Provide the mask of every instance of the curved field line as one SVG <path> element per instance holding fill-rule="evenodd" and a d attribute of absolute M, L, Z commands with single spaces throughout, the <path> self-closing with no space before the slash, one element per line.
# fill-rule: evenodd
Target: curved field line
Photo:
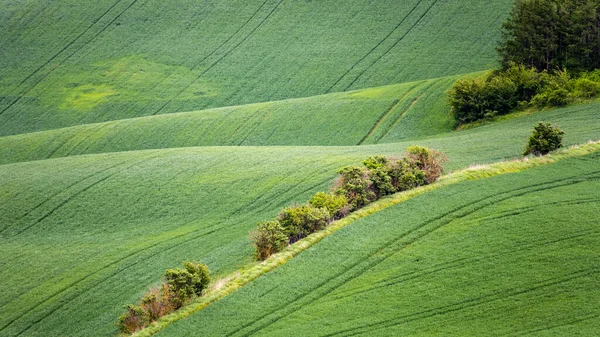
<path fill-rule="evenodd" d="M 401 42 L 404 38 L 410 34 L 413 30 L 429 12 L 433 7 L 437 4 L 438 0 L 434 0 L 430 6 L 427 9 L 411 27 L 407 32 L 403 35 L 389 48 L 385 52 L 385 53 L 381 55 L 377 58 L 361 72 L 360 71 L 359 75 L 343 90 L 346 91 L 361 77 L 375 64 L 379 61 L 386 55 Z"/>
<path fill-rule="evenodd" d="M 567 159 L 580 158 L 600 151 L 599 142 L 591 142 L 587 144 L 573 147 L 548 156 L 516 161 L 507 161 L 491 164 L 475 169 L 465 169 L 446 176 L 434 184 L 403 192 L 376 202 L 354 213 L 348 217 L 335 222 L 322 231 L 317 232 L 302 240 L 292 245 L 282 252 L 274 255 L 260 264 L 253 263 L 233 273 L 224 279 L 225 283 L 220 287 L 210 290 L 206 296 L 196 301 L 172 314 L 163 317 L 152 325 L 145 328 L 133 335 L 137 337 L 150 337 L 176 322 L 200 311 L 231 294 L 250 282 L 285 264 L 290 260 L 307 249 L 313 246 L 325 238 L 358 220 L 382 210 L 433 190 L 468 181 L 485 179 L 500 175 L 524 171 L 529 169 L 555 163 Z"/>
<path fill-rule="evenodd" d="M 35 226 L 51 215 L 63 206 L 81 194 L 85 192 L 95 186 L 103 182 L 117 174 L 142 163 L 158 157 L 159 155 L 154 156 L 150 157 L 137 161 L 124 169 L 111 173 L 104 177 L 103 177 L 89 185 L 69 196 L 63 201 L 54 207 L 36 220 L 31 224 L 20 230 L 17 230 L 17 232 L 11 236 L 6 238 L 13 238 Z M 104 170 L 92 176 L 92 177 L 115 167 L 121 166 L 120 164 Z M 11 228 L 15 227 L 14 224 Z M 125 166 L 125 162 L 122 166 Z"/>
<path fill-rule="evenodd" d="M 86 42 L 65 58 L 61 63 L 69 60 L 70 58 L 81 50 L 102 33 L 136 3 L 139 0 L 133 0 L 133 2 L 128 6 L 114 18 L 98 32 L 94 35 Z M 51 69 L 39 79 L 35 81 L 33 85 L 23 93 L 14 101 L 5 108 L 0 111 L 0 116 L 6 111 L 17 103 L 25 96 L 29 94 L 37 85 L 51 74 L 60 64 L 59 63 Z M 123 0 L 119 0 L 104 14 L 90 26 L 79 36 L 65 47 L 57 54 L 43 65 L 40 69 L 46 66 L 60 54 L 75 42 L 96 23 L 103 17 L 115 6 Z"/>
<path fill-rule="evenodd" d="M 583 269 L 560 277 L 548 279 L 530 287 L 518 289 L 510 289 L 496 292 L 486 295 L 461 301 L 451 304 L 395 318 L 347 329 L 330 334 L 324 336 L 352 336 L 367 333 L 371 331 L 388 328 L 411 322 L 434 317 L 479 306 L 507 298 L 521 295 L 533 292 L 550 287 L 567 283 L 579 279 L 600 273 L 600 269 L 595 269 Z"/>
<path fill-rule="evenodd" d="M 241 41 L 236 44 L 224 54 L 215 61 L 204 70 L 189 84 L 152 114 L 155 115 L 161 111 L 178 97 L 194 83 L 221 61 L 226 57 L 230 55 L 233 51 L 243 43 L 249 39 L 258 29 L 264 25 L 267 21 L 280 6 L 285 0 L 280 0 L 277 4 L 260 23 L 247 34 Z"/>
<path fill-rule="evenodd" d="M 578 319 L 569 321 L 564 323 L 558 324 L 553 325 L 537 329 L 535 329 L 523 332 L 516 335 L 514 336 L 523 336 L 528 335 L 539 332 L 551 330 L 557 328 L 582 322 L 589 320 L 594 319 L 600 318 L 600 314 L 594 313 L 593 314 L 585 315 L 585 316 Z"/>
<path fill-rule="evenodd" d="M 394 122 L 389 125 L 384 132 L 376 141 L 377 142 L 378 142 L 386 136 L 399 124 L 406 115 L 418 102 L 425 94 L 428 90 L 436 84 L 441 80 L 432 80 L 423 90 L 420 95 L 411 102 L 411 103 Z"/>
<path fill-rule="evenodd" d="M 105 16 L 116 6 L 123 0 L 117 0 L 117 2 L 115 3 L 99 17 L 95 20 L 81 33 L 55 54 L 48 60 L 40 66 L 18 83 L 15 87 L 7 96 L 11 96 L 17 89 L 38 72 L 50 63 L 55 59 L 68 48 L 72 45 L 86 33 L 100 20 Z M 0 115 L 5 111 L 6 110 L 1 110 Z M 38 15 L 39 17 L 43 11 Z"/>
<path fill-rule="evenodd" d="M 84 181 L 102 173 L 113 168 L 124 164 L 124 162 L 120 162 L 110 166 L 106 168 L 86 176 L 74 182 L 63 189 L 58 191 L 41 202 L 29 210 L 25 212 L 22 216 L 16 219 L 15 222 L 19 222 L 20 221 L 31 213 L 35 211 L 54 198 L 60 194 L 68 190 L 72 187 Z M 1 234 L 8 229 L 13 227 L 16 225 L 14 224 L 7 227 L 1 230 L 0 229 L 0 234 Z"/>
<path fill-rule="evenodd" d="M 241 335 L 248 336 L 257 332 L 296 312 L 312 302 L 314 298 L 320 298 L 330 293 L 336 289 L 363 274 L 367 271 L 382 263 L 410 244 L 459 218 L 469 215 L 495 203 L 531 193 L 573 184 L 587 180 L 582 175 L 574 179 L 569 177 L 558 184 L 554 181 L 547 183 L 536 184 L 512 190 L 481 199 L 475 202 L 458 207 L 442 215 L 428 221 L 410 230 L 399 238 L 395 238 L 370 255 L 365 259 L 351 266 L 305 294 L 301 294 L 293 300 L 252 322 L 248 323 L 226 335 L 231 336 L 244 329 L 256 324 L 261 320 L 269 320 Z M 329 285 L 330 280 L 340 279 L 333 284 Z M 598 171 L 586 176 L 591 176 L 600 172 Z M 479 206 L 473 207 L 476 203 Z"/>
<path fill-rule="evenodd" d="M 187 75 L 199 66 L 210 57 L 213 55 L 230 41 L 244 28 L 253 20 L 260 11 L 267 3 L 270 0 L 265 0 L 253 14 L 231 35 L 223 42 L 197 63 L 188 71 L 183 75 L 179 76 L 179 80 L 183 79 Z M 163 79 L 152 88 L 155 89 L 161 85 L 165 82 L 167 78 Z M 139 111 L 143 111 L 150 106 L 153 102 L 150 102 Z M 163 90 L 163 93 L 167 91 L 168 90 Z M 170 88 L 174 87 L 172 85 Z"/>
<path fill-rule="evenodd" d="M 393 286 L 408 281 L 420 278 L 420 277 L 434 274 L 438 272 L 464 266 L 470 263 L 477 262 L 513 255 L 544 246 L 560 243 L 567 241 L 596 235 L 600 234 L 599 230 L 586 230 L 574 235 L 557 239 L 551 241 L 545 240 L 539 240 L 535 242 L 517 247 L 513 247 L 509 250 L 505 250 L 494 254 L 467 258 L 463 258 L 448 262 L 437 264 L 423 270 L 402 274 L 392 278 L 376 282 L 369 286 L 365 286 L 346 290 L 338 293 L 330 299 L 323 300 L 322 302 L 332 302 L 377 290 L 390 286 Z"/>
<path fill-rule="evenodd" d="M 411 16 L 416 9 L 424 0 L 419 0 L 413 7 L 405 17 L 403 17 L 401 21 L 396 25 L 394 29 L 389 32 L 386 36 L 361 58 L 357 61 L 336 81 L 331 85 L 329 89 L 324 92 L 326 93 L 330 93 L 332 89 L 344 79 L 353 69 L 370 55 L 390 37 L 394 32 L 398 30 L 401 25 L 405 22 L 407 18 Z"/>
<path fill-rule="evenodd" d="M 7 325 L 0 329 L 1 331 L 17 320 L 23 317 L 34 310 L 40 307 L 40 306 L 65 292 L 71 288 L 104 271 L 126 260 L 134 257 L 159 246 L 167 242 L 175 240 L 202 230 L 197 230 L 187 233 L 181 234 L 175 237 L 166 239 L 150 245 L 111 262 L 107 264 L 98 270 L 79 279 L 55 292 L 29 310 L 13 320 Z M 61 301 L 58 305 L 49 311 L 40 318 L 31 323 L 16 336 L 19 336 L 43 320 L 51 316 L 53 313 L 67 305 L 74 300 L 98 286 L 109 279 L 144 261 L 140 260 L 116 271 L 104 279 L 99 280 L 99 282 L 91 287 L 87 288 L 65 301 Z M 165 252 L 173 249 L 188 242 L 210 235 L 224 228 L 222 227 L 212 226 L 207 232 L 205 228 L 203 233 L 197 235 L 179 242 L 164 249 L 159 250 L 158 254 L 151 254 L 148 258 Z"/>
<path fill-rule="evenodd" d="M 399 104 L 403 102 L 403 100 L 417 88 L 425 83 L 418 83 L 408 89 L 400 98 L 394 100 L 393 104 L 382 114 L 367 134 L 361 139 L 357 145 L 362 145 L 367 139 L 371 137 L 378 128 L 382 121 L 387 118 L 388 115 L 397 108 Z"/>

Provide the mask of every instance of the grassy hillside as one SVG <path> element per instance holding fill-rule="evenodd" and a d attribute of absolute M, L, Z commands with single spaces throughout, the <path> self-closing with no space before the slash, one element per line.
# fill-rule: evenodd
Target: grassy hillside
<path fill-rule="evenodd" d="M 112 1 L 103 0 L 89 4 L 71 0 L 51 1 L 22 1 L 2 0 L 0 43 L 3 47 L 0 51 L 0 136 L 111 120 L 293 98 L 462 74 L 487 69 L 496 63 L 495 46 L 501 24 L 513 2 L 508 0 L 479 1 L 391 0 L 366 2 L 358 0 L 340 2 L 267 0 L 191 1 L 126 0 Z"/>
<path fill-rule="evenodd" d="M 168 326 L 158 336 L 190 336 L 200 333 L 209 336 L 285 335 L 290 336 L 370 336 L 409 335 L 413 336 L 550 335 L 597 335 L 600 331 L 598 322 L 600 257 L 595 248 L 600 242 L 597 224 L 600 201 L 600 151 L 590 155 L 512 174 L 450 186 L 419 196 L 358 221 L 329 237 L 280 268 L 194 315 Z"/>
<path fill-rule="evenodd" d="M 204 261 L 217 274 L 229 272 L 249 260 L 251 251 L 246 235 L 256 222 L 273 217 L 280 208 L 294 201 L 302 202 L 318 190 L 326 190 L 338 167 L 359 162 L 371 154 L 399 154 L 408 146 L 416 143 L 441 149 L 448 153 L 453 168 L 518 156 L 522 150 L 529 129 L 538 116 L 528 117 L 423 141 L 368 146 L 330 147 L 202 147 L 101 154 L 0 165 L 0 216 L 4 219 L 0 233 L 0 254 L 11 258 L 0 272 L 3 282 L 0 286 L 0 307 L 5 314 L 0 317 L 0 335 L 110 335 L 115 331 L 112 323 L 121 311 L 121 305 L 134 301 L 145 288 L 158 280 L 162 272 L 188 258 Z M 579 113 L 563 114 L 562 125 L 567 131 L 567 145 L 600 137 L 600 127 L 594 122 L 596 111 L 582 109 Z"/>
<path fill-rule="evenodd" d="M 566 142 L 572 144 L 600 138 L 599 108 L 600 102 L 591 102 L 560 109 L 543 111 L 459 132 L 447 132 L 454 123 L 449 119 L 443 97 L 432 95 L 422 100 L 439 100 L 440 110 L 421 113 L 414 108 L 420 103 L 412 98 L 429 85 L 425 82 L 420 84 L 407 84 L 366 90 L 345 94 L 336 94 L 319 97 L 206 111 L 141 118 L 6 137 L 0 137 L 0 164 L 83 154 L 163 148 L 218 145 L 344 145 L 401 142 L 386 148 L 402 148 L 415 141 L 407 140 L 436 134 L 418 142 L 456 154 L 453 159 L 465 163 L 482 160 L 510 158 L 521 152 L 530 131 L 537 122 L 542 120 L 557 123 L 566 131 Z M 490 158 L 481 154 L 488 149 L 491 143 L 499 148 L 492 152 L 503 156 Z M 401 103 L 393 97 L 405 97 Z"/>

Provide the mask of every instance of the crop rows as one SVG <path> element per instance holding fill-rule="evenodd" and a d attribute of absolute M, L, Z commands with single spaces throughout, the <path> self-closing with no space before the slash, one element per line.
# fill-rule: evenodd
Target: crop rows
<path fill-rule="evenodd" d="M 593 215 L 599 202 L 600 171 L 596 169 L 600 157 L 597 153 L 582 159 L 571 160 L 519 173 L 449 187 L 420 196 L 364 219 L 334 235 L 279 269 L 219 302 L 182 321 L 176 322 L 157 335 L 161 336 L 184 335 L 194 327 L 202 326 L 205 334 L 234 336 L 261 335 L 300 335 L 307 334 L 329 336 L 406 334 L 427 335 L 435 332 L 451 335 L 491 333 L 516 334 L 546 326 L 554 333 L 563 334 L 573 329 L 593 334 L 599 331 L 589 323 L 597 321 L 598 276 L 598 257 L 592 248 L 600 239 Z M 507 214 L 512 205 L 526 205 L 523 209 Z"/>
<path fill-rule="evenodd" d="M 410 82 L 480 71 L 495 63 L 493 43 L 483 42 L 496 40 L 502 19 L 510 8 L 504 0 L 482 3 L 474 0 L 445 2 L 431 0 L 393 1 L 377 1 L 365 6 L 363 1 L 353 0 L 343 4 L 276 0 L 183 2 L 157 1 L 100 1 L 91 9 L 71 0 L 31 3 L 13 10 L 0 37 L 5 48 L 1 67 L 3 74 L 0 84 L 0 135 L 9 135 L 112 120 L 312 96 L 333 92 Z"/>

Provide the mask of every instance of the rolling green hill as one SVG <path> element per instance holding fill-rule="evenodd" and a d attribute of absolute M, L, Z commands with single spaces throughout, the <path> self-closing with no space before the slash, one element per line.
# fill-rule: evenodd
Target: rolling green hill
<path fill-rule="evenodd" d="M 600 139 L 600 100 L 558 109 L 520 113 L 457 132 L 444 93 L 457 78 L 490 69 L 497 64 L 496 43 L 514 0 L 375 0 L 371 1 L 259 0 L 100 0 L 92 3 L 70 0 L 0 0 L 0 191 L 0 336 L 116 336 L 115 322 L 127 303 L 136 302 L 147 288 L 158 282 L 163 272 L 189 258 L 208 264 L 215 278 L 226 276 L 253 262 L 248 232 L 260 221 L 273 218 L 280 209 L 329 188 L 337 170 L 373 155 L 400 155 L 410 145 L 428 146 L 448 153 L 448 171 L 519 157 L 533 126 L 541 120 L 559 124 L 565 132 L 564 144 L 572 145 Z M 204 310 L 159 332 L 166 336 L 271 334 L 374 335 L 438 335 L 533 334 L 546 335 L 598 334 L 598 270 L 597 237 L 600 154 L 591 155 L 504 176 L 443 187 L 362 219 L 300 254 L 298 258 Z"/>
<path fill-rule="evenodd" d="M 456 154 L 452 159 L 464 163 L 510 158 L 521 152 L 532 126 L 541 120 L 557 123 L 566 131 L 566 141 L 570 144 L 600 138 L 599 108 L 600 102 L 596 101 L 564 108 L 544 111 L 458 132 L 450 132 L 453 123 L 449 118 L 449 112 L 442 108 L 436 111 L 415 110 L 419 102 L 412 99 L 422 85 L 412 90 L 412 85 L 402 85 L 365 90 L 353 93 L 238 107 L 225 109 L 140 118 L 14 136 L 0 137 L 0 164 L 86 154 L 149 149 L 201 146 L 256 145 L 344 145 L 400 142 L 400 145 L 389 145 L 387 149 L 402 148 L 419 138 L 419 143 Z M 499 147 L 492 152 L 503 156 L 490 158 L 482 152 L 489 151 L 489 142 Z M 447 108 L 443 100 L 443 94 L 429 96 L 428 100 L 437 99 L 440 106 Z M 395 101 L 399 91 L 406 98 L 402 104 Z"/>
<path fill-rule="evenodd" d="M 222 300 L 187 318 L 170 325 L 156 336 L 251 336 L 388 336 L 392 335 L 435 336 L 527 335 L 544 336 L 596 335 L 600 333 L 598 322 L 600 257 L 596 249 L 600 241 L 597 215 L 600 210 L 600 151 L 590 155 L 516 173 L 449 186 L 424 194 L 360 220 L 341 230 L 286 264 Z"/>
<path fill-rule="evenodd" d="M 500 26 L 513 2 L 508 0 L 476 1 L 411 0 L 407 1 L 370 1 L 353 0 L 341 2 L 266 0 L 236 0 L 178 1 L 140 0 L 96 1 L 93 5 L 72 0 L 50 1 L 24 1 L 2 0 L 0 4 L 4 9 L 0 21 L 0 125 L 1 136 L 111 120 L 293 98 L 435 78 L 484 70 L 496 64 L 495 46 Z"/>
<path fill-rule="evenodd" d="M 196 146 L 263 145 L 354 145 L 396 141 L 418 137 L 430 136 L 454 129 L 455 122 L 449 111 L 444 91 L 457 79 L 453 77 L 320 96 L 239 106 L 128 119 L 12 136 L 0 137 L 0 163 L 82 154 L 133 150 Z"/>
<path fill-rule="evenodd" d="M 280 209 L 294 201 L 303 202 L 316 191 L 327 189 L 337 170 L 343 166 L 357 163 L 372 154 L 401 154 L 408 145 L 419 144 L 441 149 L 449 154 L 451 169 L 519 156 L 533 121 L 543 115 L 549 121 L 554 113 L 568 133 L 566 144 L 574 144 L 600 138 L 600 126 L 596 124 L 597 110 L 590 108 L 566 113 L 555 110 L 426 140 L 368 146 L 322 147 L 198 147 L 87 155 L 11 164 L 0 165 L 0 217 L 4 220 L 0 229 L 0 255 L 12 257 L 0 272 L 3 282 L 0 286 L 0 305 L 4 313 L 0 318 L 0 336 L 25 335 L 111 335 L 115 330 L 113 323 L 126 303 L 135 301 L 146 288 L 158 280 L 162 272 L 188 258 L 204 261 L 218 276 L 229 272 L 252 259 L 247 233 L 257 222 L 273 217 Z"/>

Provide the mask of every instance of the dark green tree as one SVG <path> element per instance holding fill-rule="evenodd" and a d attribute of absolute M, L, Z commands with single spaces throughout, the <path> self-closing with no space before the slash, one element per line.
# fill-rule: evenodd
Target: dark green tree
<path fill-rule="evenodd" d="M 545 122 L 539 122 L 538 126 L 535 126 L 532 134 L 529 139 L 528 143 L 523 155 L 533 154 L 537 156 L 545 155 L 552 151 L 562 147 L 562 140 L 564 133 L 558 126 L 553 126 L 549 123 Z"/>
<path fill-rule="evenodd" d="M 498 49 L 505 69 L 512 62 L 527 65 L 542 70 L 550 71 L 567 68 L 576 72 L 600 67 L 600 0 L 518 0 L 503 28 L 502 40 Z"/>

